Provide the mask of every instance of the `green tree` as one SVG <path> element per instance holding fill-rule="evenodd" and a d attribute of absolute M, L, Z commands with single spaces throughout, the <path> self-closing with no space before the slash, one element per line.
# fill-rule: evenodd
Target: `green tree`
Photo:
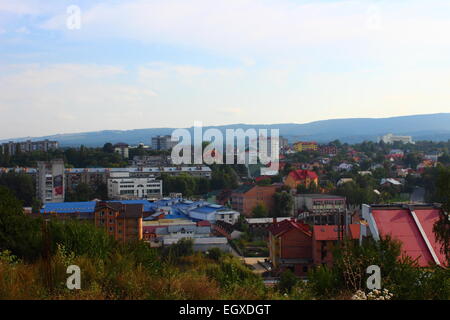
<path fill-rule="evenodd" d="M 294 273 L 290 270 L 288 269 L 281 273 L 280 278 L 278 285 L 278 289 L 283 293 L 290 294 L 292 290 L 292 289 L 298 282 L 298 280 Z"/>
<path fill-rule="evenodd" d="M 268 211 L 266 207 L 263 203 L 258 203 L 252 210 L 252 214 L 254 218 L 263 218 L 268 217 Z"/>
<path fill-rule="evenodd" d="M 440 168 L 439 176 L 436 183 L 437 187 L 437 196 L 442 204 L 443 210 L 438 221 L 434 224 L 434 232 L 438 241 L 442 244 L 442 251 L 445 255 L 448 263 L 450 266 L 450 218 L 449 214 L 450 210 L 450 168 Z"/>
<path fill-rule="evenodd" d="M 293 206 L 294 203 L 293 198 L 291 194 L 287 192 L 276 192 L 274 195 L 274 216 L 277 217 L 283 217 L 290 216 Z"/>

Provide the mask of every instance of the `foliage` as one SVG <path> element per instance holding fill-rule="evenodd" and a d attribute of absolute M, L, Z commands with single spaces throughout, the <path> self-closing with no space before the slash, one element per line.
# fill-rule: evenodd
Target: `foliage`
<path fill-rule="evenodd" d="M 297 277 L 295 275 L 291 270 L 288 269 L 281 273 L 280 278 L 278 285 L 278 289 L 279 289 L 281 293 L 285 293 L 289 294 L 297 283 L 298 281 Z"/>

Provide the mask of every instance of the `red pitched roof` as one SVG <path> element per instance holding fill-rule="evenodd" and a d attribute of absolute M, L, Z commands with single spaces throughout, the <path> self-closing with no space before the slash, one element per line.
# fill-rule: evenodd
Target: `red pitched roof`
<path fill-rule="evenodd" d="M 445 259 L 444 255 L 441 251 L 441 245 L 437 243 L 436 238 L 433 232 L 433 225 L 439 219 L 440 209 L 436 208 L 417 208 L 413 209 L 417 217 L 418 223 L 417 225 L 409 209 L 405 208 L 392 209 L 380 208 L 373 208 L 372 212 L 378 231 L 381 236 L 391 235 L 391 237 L 402 242 L 402 249 L 406 254 L 414 259 L 418 258 L 418 263 L 422 266 L 427 266 L 430 262 L 435 263 L 432 255 L 426 244 L 426 239 L 428 240 L 441 265 L 445 263 Z M 419 224 L 424 232 L 425 238 L 422 234 L 419 228 Z"/>
<path fill-rule="evenodd" d="M 269 226 L 267 230 L 275 236 L 279 236 L 290 230 L 294 229 L 294 228 L 303 232 L 309 236 L 311 236 L 312 235 L 309 229 L 309 226 L 305 224 L 300 223 L 293 220 L 284 220 L 281 222 L 275 223 L 270 226 Z"/>
<path fill-rule="evenodd" d="M 324 241 L 331 241 L 338 240 L 338 226 L 336 225 L 316 225 L 314 226 L 313 227 L 313 235 L 315 240 Z M 360 233 L 360 226 L 357 224 L 350 224 L 349 227 L 349 231 L 347 235 L 350 239 L 359 239 Z"/>
<path fill-rule="evenodd" d="M 289 175 L 291 177 L 295 180 L 306 180 L 306 178 L 313 179 L 313 180 L 318 178 L 317 174 L 313 171 L 308 170 L 304 170 L 298 169 L 300 170 L 295 170 L 290 172 Z"/>

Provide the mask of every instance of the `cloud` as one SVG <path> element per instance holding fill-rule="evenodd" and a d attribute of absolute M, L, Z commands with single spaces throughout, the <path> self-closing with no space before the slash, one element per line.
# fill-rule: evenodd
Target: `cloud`
<path fill-rule="evenodd" d="M 108 38 L 113 39 L 124 38 L 145 42 L 201 48 L 218 52 L 236 54 L 242 52 L 263 54 L 267 52 L 272 54 L 292 50 L 297 51 L 311 46 L 324 47 L 336 46 L 345 49 L 348 45 L 365 47 L 383 38 L 386 46 L 399 49 L 398 43 L 417 45 L 417 41 L 423 40 L 436 45 L 449 42 L 435 36 L 446 30 L 450 30 L 450 21 L 444 16 L 434 14 L 440 10 L 449 10 L 450 6 L 447 2 L 436 0 L 424 2 L 410 1 L 408 3 L 396 1 L 385 2 L 359 1 L 310 2 L 306 1 L 298 2 L 286 0 L 274 1 L 244 0 L 176 0 L 154 1 L 133 0 L 133 1 L 94 4 L 82 10 L 82 29 L 79 34 L 79 38 Z M 65 12 L 49 19 L 42 24 L 43 28 L 65 30 Z"/>
<path fill-rule="evenodd" d="M 128 72 L 119 67 L 111 66 L 72 64 L 59 64 L 43 65 L 34 64 L 30 65 L 1 66 L 0 71 L 0 105 L 2 134 L 9 137 L 33 134 L 37 135 L 52 132 L 75 132 L 105 127 L 124 127 L 123 121 L 128 118 L 127 126 L 131 124 L 130 119 L 137 114 L 144 114 L 149 117 L 149 106 L 157 95 L 152 89 L 143 85 L 135 84 L 127 78 Z M 109 123 L 111 115 L 116 115 L 113 123 Z M 142 125 L 146 118 L 141 118 Z"/>

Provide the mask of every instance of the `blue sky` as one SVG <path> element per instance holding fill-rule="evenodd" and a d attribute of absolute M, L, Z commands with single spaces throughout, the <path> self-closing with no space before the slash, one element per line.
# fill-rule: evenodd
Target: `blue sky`
<path fill-rule="evenodd" d="M 113 129 L 127 129 L 157 127 L 189 127 L 197 120 L 209 125 L 236 123 L 303 123 L 323 119 L 357 117 L 384 117 L 414 114 L 450 112 L 450 0 L 372 0 L 362 1 L 240 0 L 132 0 L 125 1 L 0 0 L 0 139 L 16 137 Z M 81 8 L 80 29 L 67 29 L 67 22 L 71 17 L 67 9 L 71 4 Z"/>

